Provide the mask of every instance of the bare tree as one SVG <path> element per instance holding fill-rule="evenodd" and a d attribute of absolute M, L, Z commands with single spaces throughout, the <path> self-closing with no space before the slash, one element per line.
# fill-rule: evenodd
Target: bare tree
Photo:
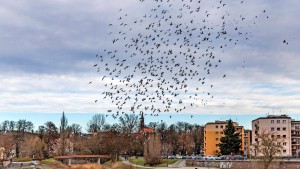
<path fill-rule="evenodd" d="M 12 133 L 5 133 L 7 134 L 0 135 L 0 146 L 2 149 L 3 157 L 1 160 L 6 157 L 9 157 L 10 153 L 14 148 L 14 144 L 13 135 Z"/>
<path fill-rule="evenodd" d="M 119 119 L 120 125 L 123 133 L 130 134 L 132 134 L 135 129 L 136 129 L 138 122 L 138 116 L 137 116 L 133 114 L 125 114 L 125 115 L 123 118 L 122 115 Z"/>
<path fill-rule="evenodd" d="M 103 131 L 105 124 L 105 116 L 102 114 L 97 114 L 95 115 L 94 115 L 90 121 L 89 121 L 87 125 L 88 129 L 87 129 L 89 133 L 94 133 Z"/>
<path fill-rule="evenodd" d="M 261 155 L 264 163 L 264 169 L 268 169 L 269 166 L 276 157 L 277 156 L 281 154 L 281 151 L 283 148 L 281 144 L 282 144 L 283 140 L 278 139 L 280 138 L 275 137 L 275 133 L 274 133 L 267 131 L 264 130 L 263 132 L 257 135 L 256 134 L 257 139 L 256 143 L 254 143 L 255 150 L 258 155 Z"/>
<path fill-rule="evenodd" d="M 151 165 L 152 166 L 161 163 L 161 149 L 160 134 L 156 133 L 150 133 L 152 134 L 148 134 L 145 138 L 144 153 L 144 158 L 146 162 L 147 163 Z"/>
<path fill-rule="evenodd" d="M 38 159 L 43 159 L 44 157 L 44 152 L 46 149 L 46 144 L 38 137 L 34 135 L 26 135 L 26 136 L 23 143 L 22 143 L 20 147 L 21 157 L 32 157 Z"/>
<path fill-rule="evenodd" d="M 1 127 L 1 132 L 2 134 L 7 132 L 9 129 L 9 121 L 8 120 L 4 120 L 6 121 L 2 122 Z"/>
<path fill-rule="evenodd" d="M 53 152 L 56 142 L 55 140 L 59 138 L 58 128 L 57 128 L 53 122 L 49 121 L 42 126 L 39 126 L 38 130 L 38 134 L 41 139 L 46 143 L 47 147 L 47 151 L 45 151 L 45 155 L 43 156 L 47 157 L 51 156 Z"/>

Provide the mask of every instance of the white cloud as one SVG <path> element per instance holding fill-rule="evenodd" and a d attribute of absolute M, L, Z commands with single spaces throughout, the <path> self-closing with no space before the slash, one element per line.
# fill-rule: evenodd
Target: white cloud
<path fill-rule="evenodd" d="M 121 2 L 117 0 L 107 1 L 59 1 L 35 2 L 7 1 L 0 6 L 0 25 L 3 32 L 0 36 L 0 76 L 1 80 L 0 89 L 0 112 L 60 112 L 65 109 L 71 112 L 99 112 L 110 108 L 110 100 L 101 100 L 101 74 L 94 73 L 93 65 L 96 61 L 95 54 L 110 46 L 111 42 L 108 36 L 109 31 L 108 23 L 115 23 L 120 14 L 129 14 L 129 19 L 141 17 L 148 8 L 148 4 L 142 4 L 137 0 L 127 0 Z M 242 25 L 244 30 L 252 31 L 250 41 L 243 40 L 236 46 L 223 51 L 215 50 L 216 54 L 222 59 L 222 63 L 209 79 L 207 83 L 215 84 L 212 89 L 207 89 L 214 95 L 214 99 L 208 99 L 208 105 L 195 108 L 187 108 L 186 113 L 234 113 L 253 114 L 270 112 L 274 109 L 279 109 L 288 113 L 297 113 L 300 104 L 299 58 L 298 59 L 299 49 L 300 25 L 297 19 L 300 15 L 299 10 L 300 3 L 296 0 L 288 1 L 265 2 L 257 1 L 245 1 L 242 7 L 230 12 L 234 15 L 241 13 L 245 14 L 246 20 Z M 194 102 L 186 96 L 182 96 L 187 104 Z M 211 21 L 215 21 L 220 17 L 217 15 L 211 16 Z M 283 40 L 287 40 L 290 45 L 282 44 Z M 142 31 L 142 27 L 137 27 L 136 31 Z M 88 81 L 93 81 L 92 85 L 88 85 Z M 191 82 L 191 87 L 198 82 Z M 266 8 L 266 15 L 262 12 Z M 223 74 L 228 76 L 222 79 Z M 252 21 L 256 21 L 255 26 Z M 93 102 L 98 99 L 98 103 Z M 253 18 L 257 15 L 258 19 Z M 118 12 L 121 7 L 122 11 Z"/>

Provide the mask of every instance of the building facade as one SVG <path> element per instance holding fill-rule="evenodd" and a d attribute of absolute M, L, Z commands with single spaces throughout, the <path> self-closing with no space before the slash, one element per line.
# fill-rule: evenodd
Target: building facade
<path fill-rule="evenodd" d="M 259 141 L 260 141 L 258 137 L 261 133 L 266 132 L 270 132 L 272 135 L 272 137 L 276 137 L 282 143 L 277 143 L 282 145 L 283 149 L 278 151 L 277 155 L 289 156 L 293 155 L 292 154 L 291 144 L 292 146 L 291 138 L 292 140 L 291 129 L 292 119 L 286 115 L 269 115 L 266 117 L 261 117 L 256 119 L 252 121 L 252 141 L 253 145 L 255 143 L 259 145 Z M 255 156 L 259 156 L 262 154 L 257 153 L 255 149 L 250 153 Z"/>
<path fill-rule="evenodd" d="M 252 144 L 252 131 L 250 130 L 245 130 L 244 133 L 244 155 L 249 156 L 250 154 L 250 148 Z"/>
<path fill-rule="evenodd" d="M 220 149 L 218 146 L 219 142 L 220 144 L 220 139 L 225 136 L 224 135 L 223 130 L 224 130 L 228 122 L 226 121 L 214 121 L 216 122 L 207 123 L 204 128 L 204 155 L 217 155 L 220 153 Z M 236 131 L 241 134 L 240 135 L 242 142 L 242 146 L 241 150 L 243 153 L 244 149 L 244 130 L 243 126 L 239 126 L 238 123 L 234 122 L 233 121 L 233 125 L 236 127 Z"/>
<path fill-rule="evenodd" d="M 292 121 L 291 124 L 291 142 L 292 156 L 294 156 L 299 157 L 300 155 L 300 121 Z"/>

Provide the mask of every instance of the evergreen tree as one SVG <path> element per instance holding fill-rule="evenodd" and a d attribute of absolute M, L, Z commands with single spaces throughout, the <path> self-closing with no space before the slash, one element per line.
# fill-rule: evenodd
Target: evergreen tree
<path fill-rule="evenodd" d="M 239 138 L 239 133 L 237 133 L 235 128 L 233 124 L 233 121 L 230 119 L 227 124 L 224 130 L 223 129 L 224 134 L 224 138 L 223 136 L 220 140 L 221 143 L 217 145 L 220 147 L 221 154 L 224 155 L 228 155 L 232 153 L 234 154 L 238 154 L 240 151 L 241 145 L 241 141 L 242 143 L 240 136 Z"/>
<path fill-rule="evenodd" d="M 66 134 L 67 134 L 66 130 L 68 125 L 68 121 L 66 117 L 65 118 L 65 113 L 63 112 L 61 120 L 60 133 L 61 144 L 60 147 L 61 147 L 60 152 L 61 150 L 60 154 L 63 155 L 65 155 L 66 138 Z"/>

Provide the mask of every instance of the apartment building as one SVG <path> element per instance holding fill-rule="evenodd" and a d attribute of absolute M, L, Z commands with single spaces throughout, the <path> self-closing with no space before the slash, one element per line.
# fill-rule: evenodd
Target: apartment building
<path fill-rule="evenodd" d="M 291 143 L 292 155 L 295 156 L 299 157 L 300 155 L 300 121 L 292 121 L 291 124 Z"/>
<path fill-rule="evenodd" d="M 280 154 L 284 156 L 290 156 L 292 155 L 292 151 L 291 147 L 292 143 L 291 141 L 292 137 L 291 132 L 291 128 L 292 120 L 289 116 L 285 115 L 269 115 L 266 117 L 260 117 L 252 121 L 252 143 L 259 143 L 258 135 L 263 132 L 270 132 L 272 133 L 274 137 L 276 137 L 280 140 L 282 140 L 282 144 L 283 148 L 278 154 Z M 261 156 L 254 150 L 255 151 L 251 151 L 251 154 L 257 156 Z"/>
<path fill-rule="evenodd" d="M 250 154 L 250 148 L 252 144 L 252 131 L 250 130 L 245 130 L 244 133 L 244 155 L 245 155 L 249 156 Z"/>
<path fill-rule="evenodd" d="M 224 137 L 224 135 L 223 131 L 225 128 L 227 124 L 227 121 L 214 121 L 216 122 L 207 123 L 204 128 L 204 155 L 215 155 L 219 153 L 220 151 L 219 147 L 217 146 L 220 142 L 221 137 Z M 241 150 L 243 153 L 244 149 L 244 130 L 243 126 L 239 126 L 238 123 L 234 122 L 233 123 L 233 124 L 236 128 L 237 132 L 240 133 L 240 136 L 242 140 L 242 146 Z"/>

